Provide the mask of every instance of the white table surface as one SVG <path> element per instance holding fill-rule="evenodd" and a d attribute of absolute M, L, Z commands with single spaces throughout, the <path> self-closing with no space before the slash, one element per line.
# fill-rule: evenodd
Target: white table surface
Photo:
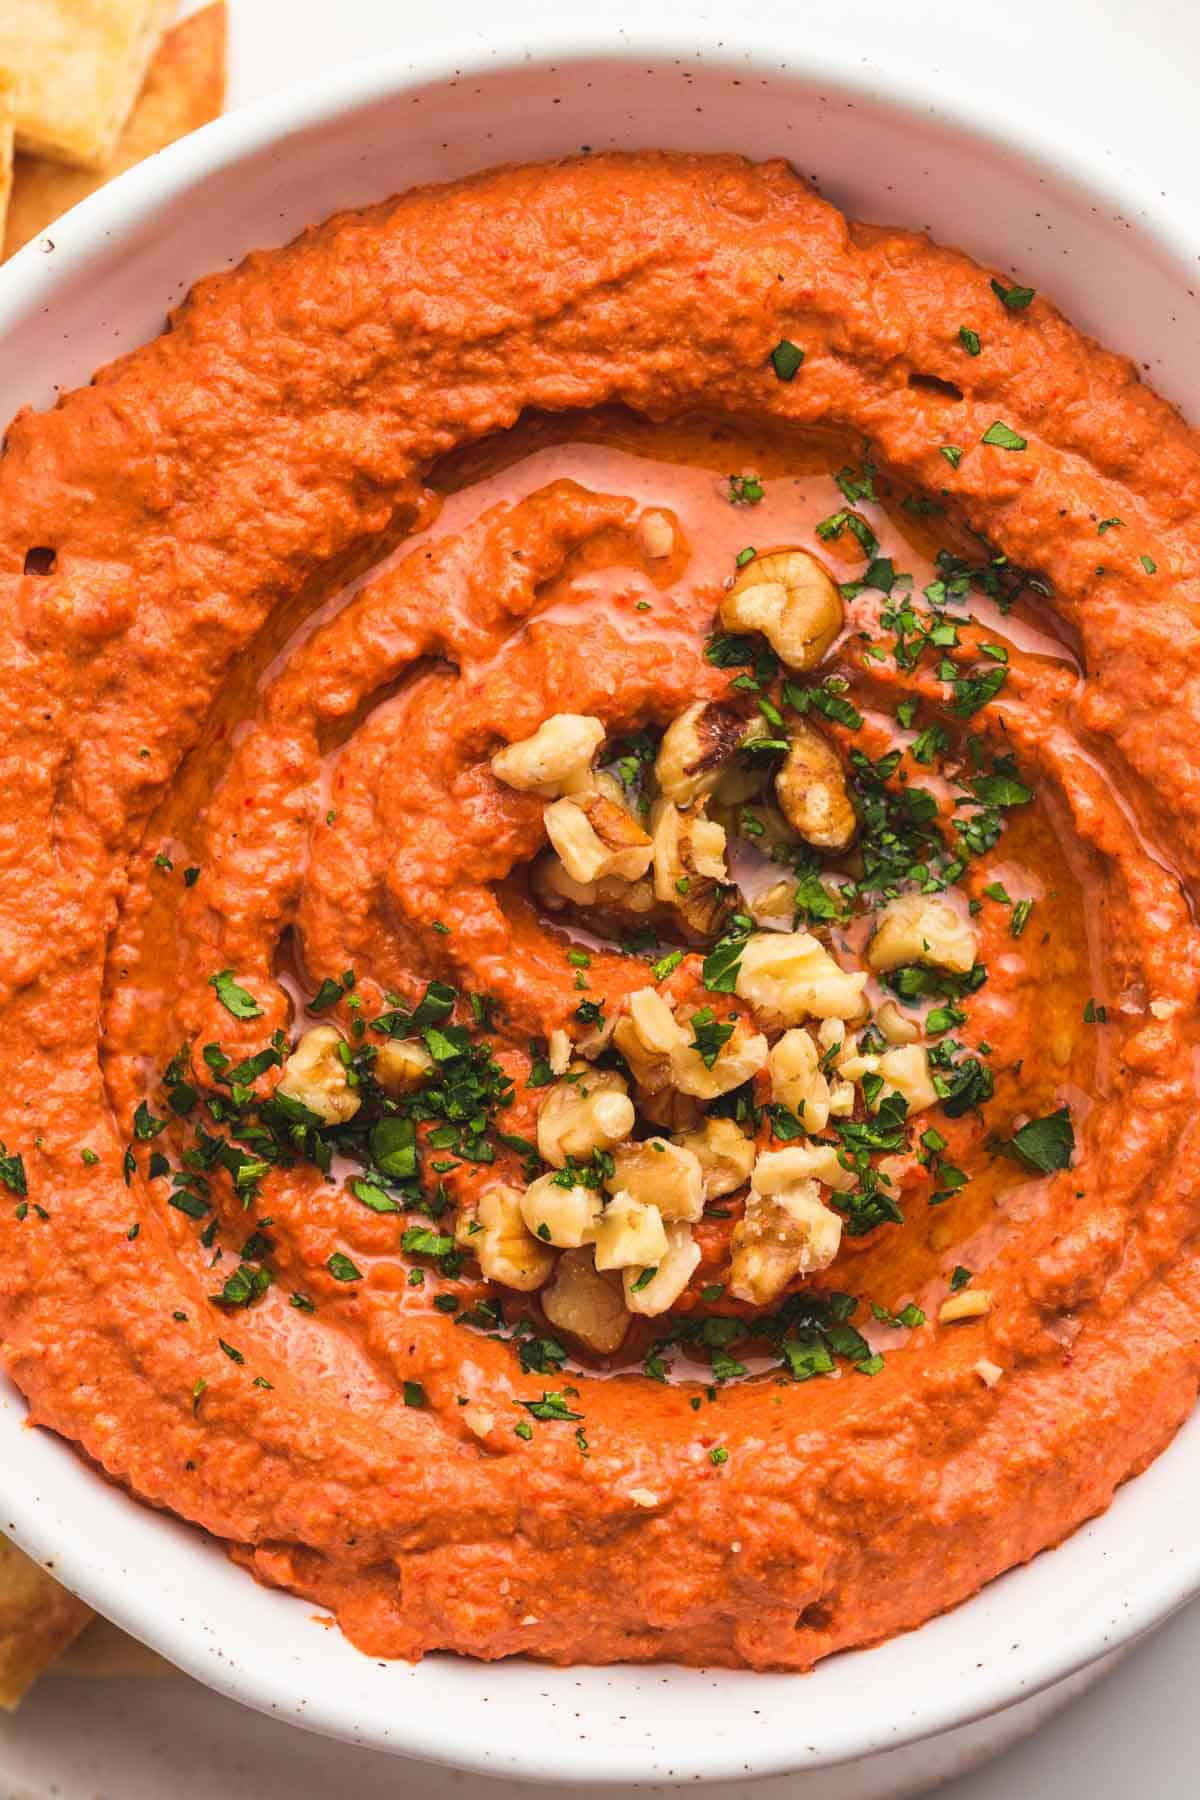
<path fill-rule="evenodd" d="M 901 0 L 845 0 L 820 10 L 793 0 L 755 0 L 757 21 L 780 20 L 780 50 L 848 37 L 862 44 L 864 61 L 886 62 L 889 49 L 907 60 L 915 55 L 950 86 L 966 78 L 1001 116 L 1008 96 L 1045 109 L 1105 159 L 1143 172 L 1151 187 L 1200 212 L 1200 158 L 1196 157 L 1195 80 L 1200 61 L 1200 9 L 1180 0 Z M 46 1679 L 18 1714 L 0 1722 L 0 1800 L 318 1800 L 338 1790 L 353 1800 L 567 1800 L 567 1789 L 532 1788 L 419 1768 L 371 1753 L 336 1747 L 250 1713 L 185 1680 L 96 1683 Z M 945 1800 L 1009 1800 L 1018 1795 L 1070 1800 L 1104 1800 L 1139 1792 L 1154 1800 L 1188 1800 L 1200 1790 L 1200 1708 L 1189 1700 L 1200 1661 L 1200 1601 L 1135 1650 L 1116 1672 L 1018 1748 L 941 1791 Z M 497 20 L 520 19 L 535 46 L 540 21 L 587 20 L 611 30 L 646 12 L 607 0 L 458 0 L 451 13 L 387 0 L 232 0 L 231 107 L 351 58 L 452 33 L 464 44 L 482 42 Z M 736 18 L 740 9 L 656 0 L 655 16 Z M 723 1786 L 705 1790 L 715 1800 L 748 1800 L 762 1788 Z"/>

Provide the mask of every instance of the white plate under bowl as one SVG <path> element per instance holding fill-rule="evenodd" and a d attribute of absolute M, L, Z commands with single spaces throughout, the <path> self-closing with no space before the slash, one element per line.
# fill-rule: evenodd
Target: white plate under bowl
<path fill-rule="evenodd" d="M 692 26 L 664 25 L 657 36 L 567 31 L 534 58 L 512 43 L 384 57 L 230 115 L 122 177 L 36 241 L 0 273 L 0 418 L 87 379 L 95 365 L 152 334 L 190 281 L 339 208 L 489 164 L 611 146 L 740 150 L 756 157 L 783 154 L 852 215 L 919 226 L 1048 291 L 1078 323 L 1146 365 L 1156 386 L 1186 405 L 1200 369 L 1200 313 L 1188 289 L 1199 232 L 1141 191 L 1092 183 L 1085 155 L 1006 104 L 1002 126 L 973 123 L 962 87 L 949 98 L 930 91 L 919 67 L 864 73 L 857 46 L 784 56 L 779 40 L 738 25 L 731 46 Z M 876 1649 L 831 1659 L 807 1677 L 652 1667 L 555 1670 L 515 1661 L 492 1667 L 436 1656 L 415 1667 L 371 1661 L 313 1622 L 310 1605 L 256 1585 L 199 1532 L 141 1507 L 99 1479 L 58 1439 L 24 1428 L 20 1396 L 0 1384 L 0 1525 L 106 1615 L 212 1686 L 270 1714 L 365 1745 L 499 1775 L 592 1782 L 689 1781 L 808 1771 L 796 1793 L 819 1784 L 812 1771 L 880 1753 L 999 1711 L 1082 1668 L 1159 1620 L 1200 1587 L 1194 1496 L 1200 1487 L 1200 1423 L 1194 1421 L 1103 1518 L 951 1614 Z M 856 1782 L 856 1795 L 889 1790 Z"/>

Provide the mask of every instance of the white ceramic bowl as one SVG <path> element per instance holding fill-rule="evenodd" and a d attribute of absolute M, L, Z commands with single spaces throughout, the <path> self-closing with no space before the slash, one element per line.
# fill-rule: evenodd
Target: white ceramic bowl
<path fill-rule="evenodd" d="M 517 45 L 379 59 L 231 115 L 135 170 L 87 202 L 0 273 L 0 418 L 87 379 L 96 364 L 154 333 L 192 279 L 343 207 L 506 159 L 533 159 L 590 146 L 718 148 L 788 157 L 851 215 L 920 226 L 1049 291 L 1080 325 L 1138 358 L 1169 397 L 1185 400 L 1200 369 L 1197 311 L 1187 291 L 1197 234 L 1146 195 L 1093 186 L 1075 151 L 1006 105 L 1003 129 L 982 130 L 913 71 L 893 67 L 880 94 L 849 45 L 842 60 L 780 62 L 778 31 L 759 43 L 739 24 L 736 51 L 691 26 L 599 45 L 577 30 L 533 59 Z M 0 1386 L 0 1525 L 98 1608 L 203 1680 L 264 1711 L 358 1742 L 497 1774 L 617 1783 L 808 1772 L 873 1756 L 996 1712 L 1065 1678 L 1150 1626 L 1200 1587 L 1193 1498 L 1200 1480 L 1199 1421 L 1100 1520 L 955 1612 L 879 1649 L 835 1658 L 805 1678 L 650 1667 L 562 1670 L 431 1658 L 418 1667 L 372 1662 L 311 1621 L 311 1606 L 257 1586 L 200 1533 L 141 1507 L 97 1478 L 64 1443 L 24 1427 L 20 1396 Z M 886 1757 L 852 1780 L 811 1774 L 794 1791 L 861 1796 L 908 1791 L 918 1767 Z"/>

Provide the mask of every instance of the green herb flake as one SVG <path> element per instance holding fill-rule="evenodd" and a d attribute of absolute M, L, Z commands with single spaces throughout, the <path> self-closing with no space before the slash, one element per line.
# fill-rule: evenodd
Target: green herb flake
<path fill-rule="evenodd" d="M 363 1278 L 361 1272 L 348 1256 L 339 1251 L 335 1251 L 328 1258 L 325 1266 L 334 1279 L 342 1283 L 359 1281 Z"/>
<path fill-rule="evenodd" d="M 27 1194 L 27 1179 L 22 1156 L 19 1152 L 8 1153 L 2 1140 L 0 1142 L 0 1182 L 11 1192 L 21 1197 Z"/>
<path fill-rule="evenodd" d="M 728 492 L 727 497 L 732 505 L 755 505 L 762 501 L 764 494 L 763 484 L 758 477 L 732 474 L 728 478 Z"/>
<path fill-rule="evenodd" d="M 694 1036 L 690 1047 L 696 1050 L 707 1069 L 712 1069 L 721 1050 L 732 1036 L 735 1028 L 734 1023 L 722 1023 L 717 1019 L 712 1007 L 706 1006 L 690 1016 Z"/>
<path fill-rule="evenodd" d="M 993 277 L 990 283 L 992 291 L 1009 311 L 1016 312 L 1025 310 L 1036 296 L 1036 289 L 1017 285 L 1007 286 Z"/>
<path fill-rule="evenodd" d="M 351 1189 L 356 1198 L 371 1210 L 379 1214 L 401 1212 L 403 1208 L 400 1202 L 374 1182 L 364 1178 L 351 1181 Z"/>
<path fill-rule="evenodd" d="M 168 1205 L 196 1220 L 204 1218 L 211 1209 L 211 1203 L 207 1200 L 191 1193 L 185 1189 L 180 1189 L 170 1195 Z"/>
<path fill-rule="evenodd" d="M 971 785 L 973 794 L 982 804 L 1003 808 L 1027 805 L 1034 799 L 1033 791 L 1025 786 L 1006 770 L 1002 770 L 977 778 Z"/>
<path fill-rule="evenodd" d="M 452 1236 L 438 1233 L 427 1227 L 414 1226 L 406 1229 L 401 1236 L 401 1248 L 407 1254 L 417 1254 L 438 1258 L 446 1256 L 453 1250 L 454 1240 Z"/>
<path fill-rule="evenodd" d="M 1004 422 L 997 420 L 986 430 L 981 439 L 981 443 L 1015 452 L 1025 451 L 1028 440 L 1013 430 Z"/>
<path fill-rule="evenodd" d="M 744 915 L 735 915 L 726 933 L 705 956 L 702 966 L 702 978 L 705 988 L 712 992 L 734 993 L 745 943 L 753 922 Z"/>
<path fill-rule="evenodd" d="M 1006 1146 L 1028 1168 L 1038 1173 L 1047 1174 L 1069 1167 L 1075 1147 L 1075 1138 L 1068 1107 L 1063 1106 L 1053 1113 L 1030 1121 L 1014 1133 Z"/>
<path fill-rule="evenodd" d="M 389 1180 L 398 1181 L 410 1180 L 417 1175 L 417 1159 L 415 1125 L 412 1119 L 407 1117 L 385 1116 L 377 1121 L 371 1131 L 368 1141 L 372 1160 L 376 1168 Z"/>
<path fill-rule="evenodd" d="M 248 1307 L 265 1294 L 272 1284 L 272 1276 L 268 1269 L 243 1260 L 236 1271 L 227 1278 L 220 1293 L 209 1296 L 215 1303 L 231 1308 Z"/>
<path fill-rule="evenodd" d="M 134 1137 L 139 1141 L 150 1141 L 164 1129 L 166 1121 L 151 1114 L 147 1102 L 143 1099 L 136 1108 L 133 1118 Z"/>
<path fill-rule="evenodd" d="M 771 353 L 771 361 L 775 374 L 780 381 L 787 382 L 792 381 L 805 360 L 805 351 L 789 340 L 785 338 L 779 342 Z"/>
<path fill-rule="evenodd" d="M 262 1009 L 253 995 L 234 980 L 232 969 L 225 969 L 209 977 L 209 985 L 214 988 L 220 1002 L 231 1015 L 240 1020 L 246 1020 L 262 1016 Z"/>
<path fill-rule="evenodd" d="M 958 334 L 959 341 L 969 356 L 975 357 L 979 355 L 981 350 L 981 341 L 978 333 L 971 328 L 964 325 L 959 327 Z"/>
<path fill-rule="evenodd" d="M 538 1400 L 516 1400 L 514 1404 L 523 1407 L 532 1418 L 541 1422 L 558 1421 L 578 1422 L 584 1415 L 580 1412 L 572 1410 L 566 1397 L 567 1393 L 575 1393 L 574 1388 L 561 1392 L 557 1391 L 543 1392 Z"/>

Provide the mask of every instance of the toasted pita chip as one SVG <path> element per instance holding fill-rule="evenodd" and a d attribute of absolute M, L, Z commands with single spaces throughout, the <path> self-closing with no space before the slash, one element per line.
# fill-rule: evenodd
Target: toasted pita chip
<path fill-rule="evenodd" d="M 175 7 L 175 0 L 0 0 L 0 65 L 17 74 L 16 134 L 17 148 L 85 168 L 100 168 L 110 159 L 153 54 Z"/>
<path fill-rule="evenodd" d="M 68 1647 L 54 1665 L 53 1673 L 88 1678 L 138 1677 L 172 1675 L 179 1673 L 174 1666 L 103 1618 L 97 1616 Z"/>
<path fill-rule="evenodd" d="M 88 1606 L 60 1586 L 52 1577 L 4 1538 L 0 1537 L 0 1707 L 13 1708 L 37 1676 L 60 1655 L 93 1616 Z"/>
<path fill-rule="evenodd" d="M 3 232 L 11 195 L 13 170 L 16 78 L 10 71 L 0 69 L 0 233 Z"/>
<path fill-rule="evenodd" d="M 106 181 L 220 114 L 224 98 L 227 10 L 223 0 L 219 0 L 176 25 L 166 36 L 153 60 L 142 91 L 120 139 L 113 162 L 101 172 L 76 170 L 40 157 L 17 156 L 13 194 L 3 243 L 4 255 L 9 256 Z"/>

